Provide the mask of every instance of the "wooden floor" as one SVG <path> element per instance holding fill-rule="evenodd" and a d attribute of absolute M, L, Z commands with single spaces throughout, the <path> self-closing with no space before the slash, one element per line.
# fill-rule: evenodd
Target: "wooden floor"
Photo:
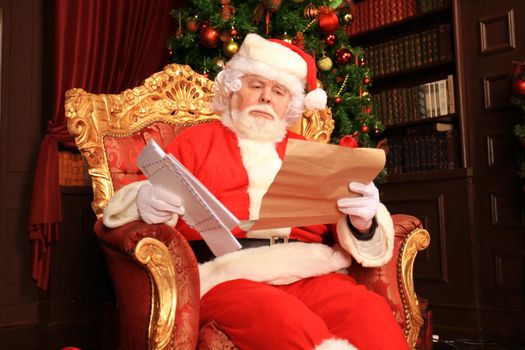
<path fill-rule="evenodd" d="M 442 340 L 438 342 L 433 343 L 433 350 L 473 350 L 477 349 L 494 350 L 525 350 L 525 344 L 511 341 L 487 341 L 468 339 L 457 339 L 455 340 Z"/>

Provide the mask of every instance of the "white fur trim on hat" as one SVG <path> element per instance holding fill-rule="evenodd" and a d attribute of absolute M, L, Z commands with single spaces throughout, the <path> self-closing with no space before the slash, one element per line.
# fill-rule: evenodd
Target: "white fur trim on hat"
<path fill-rule="evenodd" d="M 327 99 L 327 95 L 325 91 L 321 89 L 317 88 L 315 90 L 311 91 L 306 95 L 305 100 L 305 107 L 310 110 L 321 110 L 325 108 L 326 107 Z"/>
<path fill-rule="evenodd" d="M 269 41 L 256 34 L 250 33 L 245 38 L 236 56 L 244 57 L 253 60 L 263 62 L 275 69 L 286 72 L 297 77 L 303 81 L 306 81 L 307 69 L 307 64 L 301 56 L 289 49 L 276 42 Z"/>
<path fill-rule="evenodd" d="M 357 350 L 357 348 L 349 343 L 348 341 L 341 339 L 332 338 L 330 339 L 324 340 L 321 344 L 317 345 L 314 350 Z"/>
<path fill-rule="evenodd" d="M 199 265 L 201 296 L 207 292 L 216 285 L 233 279 L 247 279 L 252 281 L 280 285 L 289 284 L 304 278 L 323 275 L 341 270 L 350 266 L 352 259 L 350 255 L 338 246 L 331 247 L 318 243 L 291 242 L 290 243 L 244 249 L 223 255 L 203 264 Z"/>
<path fill-rule="evenodd" d="M 227 64 L 228 68 L 237 70 L 247 74 L 259 75 L 268 79 L 276 81 L 283 85 L 292 92 L 299 94 L 304 94 L 305 86 L 305 82 L 296 75 L 292 74 L 289 70 L 281 69 L 266 62 L 242 56 L 236 54 Z"/>

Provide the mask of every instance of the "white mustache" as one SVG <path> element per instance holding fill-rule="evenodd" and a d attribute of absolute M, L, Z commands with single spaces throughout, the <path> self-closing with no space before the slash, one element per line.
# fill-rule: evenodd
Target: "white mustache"
<path fill-rule="evenodd" d="M 273 120 L 278 119 L 278 116 L 274 109 L 270 106 L 265 104 L 256 104 L 258 105 L 251 106 L 246 109 L 245 112 L 249 114 L 249 113 L 257 111 L 260 112 L 266 113 L 272 116 Z"/>

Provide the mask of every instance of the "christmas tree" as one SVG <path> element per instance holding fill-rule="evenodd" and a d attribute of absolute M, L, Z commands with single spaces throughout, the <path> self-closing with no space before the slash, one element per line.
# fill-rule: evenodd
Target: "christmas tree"
<path fill-rule="evenodd" d="M 227 60 L 235 54 L 245 35 L 252 32 L 268 38 L 278 38 L 295 44 L 316 58 L 318 70 L 318 85 L 326 91 L 328 96 L 328 106 L 331 110 L 335 123 L 335 128 L 331 141 L 336 144 L 344 136 L 354 137 L 363 147 L 375 147 L 377 135 L 382 132 L 384 127 L 372 113 L 371 98 L 368 89 L 371 83 L 370 74 L 361 48 L 349 46 L 346 33 L 353 22 L 350 2 L 340 0 L 324 1 L 311 0 L 270 1 L 251 0 L 234 3 L 228 0 L 192 0 L 187 6 L 170 11 L 177 24 L 177 30 L 168 42 L 172 62 L 190 65 L 196 71 L 213 78 Z"/>

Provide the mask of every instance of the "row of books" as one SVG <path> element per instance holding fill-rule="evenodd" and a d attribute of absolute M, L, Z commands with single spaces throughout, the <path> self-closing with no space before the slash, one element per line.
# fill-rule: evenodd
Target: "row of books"
<path fill-rule="evenodd" d="M 451 28 L 450 24 L 443 24 L 418 33 L 412 34 L 390 41 L 371 46 L 365 48 L 365 55 L 372 77 L 376 78 L 385 75 L 407 70 L 434 63 L 449 61 L 453 59 Z"/>
<path fill-rule="evenodd" d="M 450 169 L 456 169 L 459 165 L 458 135 L 452 124 L 440 123 L 433 123 L 406 130 L 405 135 L 397 135 L 388 137 L 387 170 L 389 174 L 394 174 L 423 171 L 430 171 Z"/>
<path fill-rule="evenodd" d="M 91 180 L 88 171 L 87 165 L 79 153 L 75 153 L 67 151 L 59 151 L 59 186 L 91 186 Z"/>
<path fill-rule="evenodd" d="M 416 15 L 416 14 L 428 12 L 437 9 L 450 6 L 450 0 L 367 0 L 354 3 L 352 10 L 354 18 L 354 22 L 348 28 L 346 34 L 350 36 L 378 28 Z"/>
<path fill-rule="evenodd" d="M 405 88 L 401 88 L 386 90 L 374 95 L 372 101 L 374 110 L 379 119 L 386 127 L 425 119 L 453 114 L 455 113 L 454 75 L 450 75 L 445 79 L 431 82 L 421 85 Z"/>

